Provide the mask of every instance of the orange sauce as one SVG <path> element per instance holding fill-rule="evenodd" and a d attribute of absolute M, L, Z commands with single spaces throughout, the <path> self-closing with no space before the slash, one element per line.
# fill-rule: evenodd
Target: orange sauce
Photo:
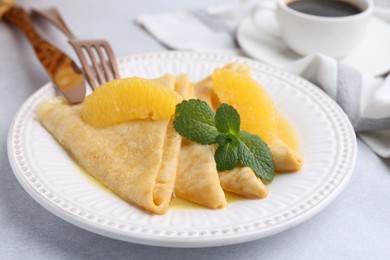
<path fill-rule="evenodd" d="M 82 177 L 83 175 L 83 179 L 84 177 L 86 181 L 96 188 L 98 188 L 105 191 L 105 192 L 113 194 L 116 196 L 117 196 L 116 194 L 100 182 L 100 181 L 90 174 L 80 166 L 78 168 L 78 173 L 79 171 Z"/>
<path fill-rule="evenodd" d="M 299 137 L 297 131 L 293 125 L 283 114 L 279 113 L 279 118 L 277 132 L 277 136 L 289 146 L 297 152 L 300 153 L 300 142 Z"/>
<path fill-rule="evenodd" d="M 194 209 L 204 209 L 206 208 L 202 206 L 191 202 L 177 197 L 172 197 L 169 207 L 175 209 L 185 210 Z"/>
<path fill-rule="evenodd" d="M 185 210 L 208 209 L 205 207 L 197 204 L 180 198 L 174 197 L 173 197 L 170 203 L 169 207 L 174 209 Z M 248 199 L 246 198 L 232 193 L 226 192 L 225 191 L 225 195 L 227 202 L 227 204 L 233 203 L 238 201 Z"/>

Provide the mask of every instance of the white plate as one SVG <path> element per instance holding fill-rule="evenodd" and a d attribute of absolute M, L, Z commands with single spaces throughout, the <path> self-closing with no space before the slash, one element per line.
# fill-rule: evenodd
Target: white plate
<path fill-rule="evenodd" d="M 319 89 L 305 80 L 264 64 L 248 59 L 218 54 L 175 52 L 165 52 L 125 57 L 118 60 L 122 76 L 156 77 L 166 73 L 187 73 L 192 81 L 199 80 L 211 73 L 214 68 L 233 61 L 245 63 L 252 67 L 254 76 L 267 90 L 277 106 L 295 125 L 300 136 L 304 163 L 303 169 L 297 174 L 278 175 L 269 187 L 270 193 L 268 198 L 261 200 L 241 200 L 229 203 L 226 208 L 221 210 L 172 208 L 163 216 L 148 214 L 128 204 L 107 190 L 79 169 L 77 165 L 36 119 L 34 109 L 38 103 L 55 95 L 54 88 L 50 82 L 31 96 L 22 106 L 15 117 L 9 132 L 8 145 L 9 160 L 16 176 L 27 192 L 44 207 L 61 218 L 84 229 L 113 238 L 143 244 L 176 247 L 207 247 L 239 243 L 265 237 L 290 228 L 308 219 L 328 205 L 344 188 L 348 182 L 354 168 L 356 153 L 356 141 L 354 132 L 346 116 L 339 107 Z"/>
<path fill-rule="evenodd" d="M 273 18 L 272 14 L 268 12 L 264 12 L 261 16 L 259 14 L 256 22 L 263 26 L 254 26 L 250 18 L 245 19 L 238 28 L 237 35 L 238 42 L 242 49 L 251 57 L 276 66 L 284 67 L 297 60 L 303 57 L 290 50 L 284 42 L 278 36 L 276 20 Z M 377 76 L 387 73 L 390 69 L 390 51 L 388 51 L 390 44 L 390 26 L 385 22 L 377 18 L 372 18 L 369 24 L 367 34 L 365 38 L 358 47 L 351 52 L 344 58 L 340 60 L 364 73 Z"/>

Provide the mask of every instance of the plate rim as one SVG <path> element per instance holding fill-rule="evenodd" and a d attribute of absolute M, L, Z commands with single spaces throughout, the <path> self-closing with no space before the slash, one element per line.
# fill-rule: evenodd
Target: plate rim
<path fill-rule="evenodd" d="M 134 243 L 157 246 L 176 247 L 209 247 L 236 244 L 254 240 L 269 236 L 289 229 L 307 220 L 320 212 L 334 200 L 344 189 L 347 185 L 354 170 L 357 152 L 356 137 L 351 145 L 353 152 L 351 156 L 351 167 L 345 170 L 343 178 L 334 190 L 326 197 L 313 207 L 308 210 L 303 212 L 296 218 L 290 219 L 287 223 L 283 222 L 273 226 L 270 230 L 265 230 L 260 234 L 254 230 L 245 233 L 238 237 L 232 236 L 225 237 L 221 240 L 224 234 L 202 237 L 202 241 L 197 237 L 186 237 L 185 241 L 182 237 L 153 237 L 149 234 L 135 233 L 132 235 L 128 232 L 122 232 L 117 229 L 109 229 L 94 222 L 88 221 L 75 215 L 70 214 L 49 201 L 34 189 L 31 186 L 23 176 L 23 173 L 16 161 L 12 143 L 13 139 L 14 129 L 23 109 L 43 92 L 47 88 L 51 88 L 52 85 L 50 81 L 31 95 L 21 106 L 15 115 L 8 131 L 7 150 L 10 163 L 12 169 L 19 182 L 29 195 L 43 207 L 62 219 L 70 223 L 88 231 L 112 238 Z M 339 106 L 317 87 L 311 83 L 299 77 L 267 64 L 244 57 L 235 56 L 218 53 L 194 52 L 168 51 L 163 52 L 155 52 L 132 55 L 118 58 L 119 64 L 131 60 L 144 59 L 167 58 L 186 59 L 191 58 L 202 59 L 202 57 L 211 57 L 215 61 L 245 61 L 267 67 L 284 75 L 288 75 L 293 80 L 303 81 L 307 85 L 314 91 L 321 93 L 341 114 L 350 134 L 355 134 L 349 121 L 344 113 Z"/>

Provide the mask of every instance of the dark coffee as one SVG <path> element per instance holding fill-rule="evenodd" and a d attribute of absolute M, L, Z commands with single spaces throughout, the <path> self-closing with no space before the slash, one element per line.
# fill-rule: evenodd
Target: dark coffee
<path fill-rule="evenodd" d="M 312 15 L 328 17 L 340 17 L 354 15 L 363 11 L 351 3 L 337 0 L 296 0 L 288 3 L 287 6 L 299 12 L 300 12 Z"/>

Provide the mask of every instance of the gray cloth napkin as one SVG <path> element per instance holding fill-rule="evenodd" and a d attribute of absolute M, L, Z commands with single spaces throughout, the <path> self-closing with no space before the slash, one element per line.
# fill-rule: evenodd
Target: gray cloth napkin
<path fill-rule="evenodd" d="M 318 54 L 305 57 L 283 68 L 310 81 L 322 89 L 334 100 L 340 105 L 349 118 L 355 130 L 374 152 L 383 157 L 390 157 L 390 78 L 378 77 L 363 74 L 353 68 L 325 55 Z M 251 0 L 245 0 L 230 5 L 215 7 L 204 10 L 191 11 L 152 15 L 142 15 L 136 18 L 136 22 L 162 43 L 175 50 L 211 51 L 225 52 L 232 54 L 242 54 L 235 40 L 235 32 L 237 27 L 244 18 L 248 16 L 257 1 Z M 382 5 L 380 7 L 376 6 L 376 13 L 378 17 L 390 19 L 390 6 Z"/>
<path fill-rule="evenodd" d="M 285 68 L 285 69 L 306 79 L 323 89 L 332 99 L 336 101 L 348 116 L 355 130 L 371 149 L 379 155 L 386 158 L 390 157 L 390 76 L 385 79 L 380 77 L 375 77 L 368 75 L 364 75 L 353 68 L 325 55 L 317 54 L 302 58 Z"/>

